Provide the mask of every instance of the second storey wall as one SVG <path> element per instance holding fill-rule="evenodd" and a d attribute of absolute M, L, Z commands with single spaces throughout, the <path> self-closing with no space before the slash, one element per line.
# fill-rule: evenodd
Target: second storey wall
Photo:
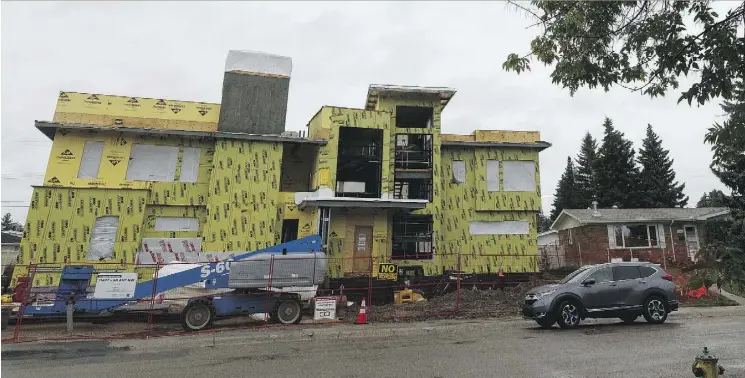
<path fill-rule="evenodd" d="M 461 253 L 461 267 L 467 271 L 482 273 L 497 272 L 500 268 L 504 272 L 537 272 L 536 215 L 540 208 L 540 194 L 537 171 L 537 152 L 530 150 L 503 150 L 495 148 L 448 147 L 443 148 L 441 169 L 443 174 L 440 184 L 443 194 L 441 202 L 442 237 L 438 241 L 439 250 L 448 265 L 456 264 L 455 254 Z M 530 192 L 505 191 L 504 176 L 501 162 L 513 160 L 535 161 L 535 190 Z M 498 191 L 491 192 L 487 186 L 487 159 L 500 162 Z M 456 180 L 453 161 L 462 161 L 466 172 Z"/>

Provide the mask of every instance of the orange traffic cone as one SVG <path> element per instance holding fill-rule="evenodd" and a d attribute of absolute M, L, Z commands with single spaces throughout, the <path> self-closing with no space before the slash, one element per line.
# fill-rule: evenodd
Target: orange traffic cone
<path fill-rule="evenodd" d="M 360 308 L 358 316 L 355 322 L 355 324 L 368 324 L 367 322 L 366 307 L 366 302 L 365 297 L 363 297 Z"/>

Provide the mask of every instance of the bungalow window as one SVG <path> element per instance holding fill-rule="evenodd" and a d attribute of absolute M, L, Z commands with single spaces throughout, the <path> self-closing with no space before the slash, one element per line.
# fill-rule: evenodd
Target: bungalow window
<path fill-rule="evenodd" d="M 611 247 L 618 248 L 629 248 L 660 247 L 657 225 L 650 225 L 642 224 L 640 225 L 621 225 L 609 226 L 609 231 L 612 226 L 612 233 L 608 232 L 613 238 L 610 243 Z"/>

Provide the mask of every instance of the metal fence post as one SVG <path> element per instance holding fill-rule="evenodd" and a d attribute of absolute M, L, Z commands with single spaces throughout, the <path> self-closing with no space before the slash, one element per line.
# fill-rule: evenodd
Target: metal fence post
<path fill-rule="evenodd" d="M 372 290 L 373 282 L 373 259 L 372 254 L 369 259 L 369 268 L 368 289 L 368 299 L 366 305 L 372 305 L 373 303 L 372 294 L 373 288 Z"/>
<path fill-rule="evenodd" d="M 273 254 L 270 258 L 270 262 L 268 279 L 267 286 L 267 293 L 265 301 L 264 325 L 266 327 L 268 326 L 268 322 L 270 315 L 273 310 L 272 308 L 269 308 L 270 299 L 272 294 L 272 283 L 274 263 L 274 258 Z"/>
<path fill-rule="evenodd" d="M 73 330 L 73 321 L 74 305 L 70 302 L 69 301 L 66 305 L 66 318 L 67 332 L 72 334 Z"/>
<path fill-rule="evenodd" d="M 460 248 L 458 248 L 457 253 L 457 270 L 456 274 L 457 278 L 456 285 L 456 305 L 455 312 L 457 315 L 460 311 L 460 304 L 461 282 L 461 257 Z"/>
<path fill-rule="evenodd" d="M 149 308 L 148 315 L 147 329 L 145 337 L 146 339 L 150 337 L 152 329 L 153 312 L 154 306 L 155 298 L 157 294 L 157 285 L 159 277 L 159 271 L 160 265 L 159 261 L 156 261 L 156 269 L 153 278 L 153 282 Z"/>

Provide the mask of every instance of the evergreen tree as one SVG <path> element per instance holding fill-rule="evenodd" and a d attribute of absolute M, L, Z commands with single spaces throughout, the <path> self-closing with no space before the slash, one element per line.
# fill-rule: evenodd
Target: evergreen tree
<path fill-rule="evenodd" d="M 730 203 L 730 198 L 725 193 L 720 190 L 715 189 L 708 193 L 704 193 L 698 202 L 696 206 L 697 208 L 714 207 L 728 207 Z"/>
<path fill-rule="evenodd" d="M 10 213 L 7 213 L 2 216 L 2 230 L 4 231 L 12 229 L 12 226 L 13 222 L 12 217 Z"/>
<path fill-rule="evenodd" d="M 1 221 L 2 225 L 1 224 L 2 231 L 22 231 L 23 229 L 22 225 L 21 224 L 14 221 L 10 213 L 5 213 L 2 217 Z"/>
<path fill-rule="evenodd" d="M 571 157 L 567 157 L 567 166 L 559 181 L 554 195 L 553 208 L 550 215 L 551 222 L 555 221 L 559 214 L 565 209 L 577 208 L 577 188 L 575 178 L 575 169 Z"/>
<path fill-rule="evenodd" d="M 642 143 L 642 147 L 639 151 L 638 161 L 641 166 L 640 181 L 639 189 L 641 190 L 643 207 L 652 208 L 686 207 L 689 199 L 684 193 L 685 184 L 679 184 L 675 179 L 676 175 L 672 167 L 673 161 L 669 156 L 669 151 L 662 148 L 662 142 L 658 135 L 653 131 L 652 126 L 648 124 L 645 137 Z"/>
<path fill-rule="evenodd" d="M 597 158 L 597 151 L 598 149 L 596 141 L 588 131 L 583 139 L 579 154 L 576 161 L 577 162 L 576 175 L 575 179 L 578 190 L 578 202 L 586 205 L 582 207 L 590 206 L 593 200 L 597 199 L 597 176 L 596 172 Z"/>
<path fill-rule="evenodd" d="M 547 217 L 541 212 L 539 212 L 536 217 L 536 222 L 537 232 L 540 233 L 544 232 L 549 230 L 551 225 L 551 220 Z"/>
<path fill-rule="evenodd" d="M 639 172 L 635 159 L 635 152 L 630 141 L 624 138 L 624 134 L 614 128 L 611 120 L 606 117 L 604 124 L 604 136 L 598 152 L 596 171 L 597 175 L 598 199 L 599 207 L 611 207 L 616 205 L 622 208 L 635 208 L 642 207 L 641 195 L 638 188 Z"/>

